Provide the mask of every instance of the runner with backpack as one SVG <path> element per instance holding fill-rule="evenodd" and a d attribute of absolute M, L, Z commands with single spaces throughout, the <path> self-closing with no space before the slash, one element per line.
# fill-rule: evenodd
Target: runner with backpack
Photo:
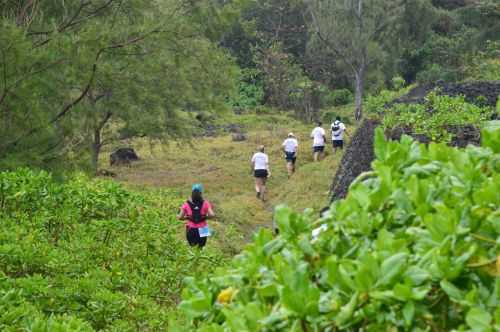
<path fill-rule="evenodd" d="M 192 187 L 192 191 L 191 198 L 182 205 L 178 217 L 179 220 L 186 220 L 186 236 L 189 246 L 197 246 L 202 249 L 206 245 L 207 239 L 210 233 L 207 222 L 208 219 L 212 219 L 216 216 L 209 201 L 203 199 L 203 186 L 200 184 L 194 184 Z"/>
<path fill-rule="evenodd" d="M 339 116 L 337 116 L 335 121 L 331 124 L 332 139 L 333 151 L 335 155 L 337 151 L 337 149 L 343 149 L 344 142 L 343 138 L 344 134 L 348 135 L 347 130 L 346 132 L 346 127 Z"/>

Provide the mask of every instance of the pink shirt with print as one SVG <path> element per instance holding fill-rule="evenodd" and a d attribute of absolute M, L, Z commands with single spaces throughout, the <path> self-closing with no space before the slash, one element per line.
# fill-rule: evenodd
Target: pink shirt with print
<path fill-rule="evenodd" d="M 204 221 L 196 224 L 190 220 L 187 220 L 187 221 L 186 225 L 190 228 L 199 228 L 206 227 L 208 222 Z M 204 201 L 201 209 L 201 213 L 204 217 L 208 215 L 208 211 L 212 208 L 211 204 L 207 201 Z M 191 217 L 192 213 L 191 208 L 187 202 L 184 202 L 184 203 L 181 208 L 186 216 Z"/>

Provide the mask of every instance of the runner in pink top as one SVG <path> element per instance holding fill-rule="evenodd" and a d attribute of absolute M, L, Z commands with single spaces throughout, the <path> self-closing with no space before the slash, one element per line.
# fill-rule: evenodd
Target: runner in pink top
<path fill-rule="evenodd" d="M 192 186 L 192 194 L 191 199 L 185 202 L 181 207 L 178 217 L 179 220 L 186 220 L 186 237 L 190 246 L 199 246 L 200 248 L 205 246 L 209 234 L 207 220 L 215 217 L 211 204 L 207 201 L 203 200 L 202 194 L 203 188 L 201 184 L 196 184 Z"/>

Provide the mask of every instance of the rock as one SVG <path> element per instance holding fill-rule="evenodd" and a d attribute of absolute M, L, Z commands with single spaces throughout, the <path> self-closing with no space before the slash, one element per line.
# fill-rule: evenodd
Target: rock
<path fill-rule="evenodd" d="M 116 177 L 116 173 L 113 172 L 105 169 L 101 169 L 97 171 L 97 175 L 99 176 L 108 177 Z"/>
<path fill-rule="evenodd" d="M 140 159 L 134 150 L 135 149 L 129 148 L 119 148 L 111 154 L 110 155 L 110 165 L 113 166 L 126 165 L 130 165 L 131 161 L 136 161 Z"/>
<path fill-rule="evenodd" d="M 224 127 L 224 131 L 232 133 L 241 133 L 242 131 L 242 127 L 240 125 L 236 124 L 229 124 Z"/>
<path fill-rule="evenodd" d="M 334 178 L 331 189 L 331 197 L 332 201 L 345 198 L 349 187 L 353 180 L 363 172 L 371 170 L 371 163 L 374 158 L 374 135 L 375 129 L 378 125 L 378 122 L 371 120 L 364 120 L 363 122 L 354 134 L 351 141 L 344 154 L 339 167 Z"/>
<path fill-rule="evenodd" d="M 244 114 L 245 110 L 244 108 L 240 107 L 235 107 L 233 110 L 234 114 L 236 115 L 240 115 Z"/>
<path fill-rule="evenodd" d="M 232 136 L 232 141 L 239 142 L 248 140 L 247 139 L 247 135 L 242 133 L 233 133 Z"/>

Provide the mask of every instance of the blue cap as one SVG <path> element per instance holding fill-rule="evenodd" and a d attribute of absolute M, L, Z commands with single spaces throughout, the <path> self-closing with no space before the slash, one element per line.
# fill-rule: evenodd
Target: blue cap
<path fill-rule="evenodd" d="M 192 191 L 197 191 L 201 193 L 202 191 L 203 193 L 203 188 L 202 184 L 196 183 L 198 184 L 193 184 L 192 187 Z"/>

